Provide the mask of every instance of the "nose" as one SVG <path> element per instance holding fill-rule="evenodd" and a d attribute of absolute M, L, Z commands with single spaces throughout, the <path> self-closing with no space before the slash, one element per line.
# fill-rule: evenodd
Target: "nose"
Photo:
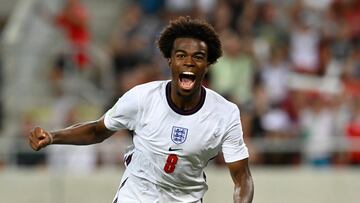
<path fill-rule="evenodd" d="M 194 66 L 194 62 L 192 57 L 191 56 L 187 56 L 184 61 L 184 65 L 189 67 L 193 67 Z"/>

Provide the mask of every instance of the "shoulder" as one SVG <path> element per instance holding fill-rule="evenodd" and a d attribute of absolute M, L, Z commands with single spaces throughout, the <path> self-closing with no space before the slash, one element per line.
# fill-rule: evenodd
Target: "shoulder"
<path fill-rule="evenodd" d="M 154 81 L 137 85 L 128 91 L 129 92 L 137 92 L 139 94 L 144 94 L 155 91 L 163 89 L 166 85 L 168 81 L 164 80 L 160 80 L 158 81 Z"/>
<path fill-rule="evenodd" d="M 213 90 L 209 89 L 210 88 L 205 88 L 206 90 L 206 102 L 214 108 L 221 112 L 227 112 L 225 113 L 235 112 L 239 111 L 238 106 L 234 103 L 228 100 L 218 93 Z"/>
<path fill-rule="evenodd" d="M 237 105 L 234 103 L 228 100 L 218 93 L 211 89 L 207 88 L 205 88 L 206 92 L 206 96 L 209 102 L 213 102 L 218 104 L 222 106 L 224 106 L 228 108 L 237 108 Z"/>

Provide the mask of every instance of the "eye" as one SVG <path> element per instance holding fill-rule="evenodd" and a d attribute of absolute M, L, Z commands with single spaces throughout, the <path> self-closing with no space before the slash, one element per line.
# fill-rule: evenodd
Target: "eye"
<path fill-rule="evenodd" d="M 202 55 L 195 55 L 193 58 L 198 61 L 205 59 L 204 58 L 204 56 Z"/>
<path fill-rule="evenodd" d="M 176 54 L 176 58 L 177 58 L 181 59 L 185 57 L 185 54 L 184 54 L 178 53 L 180 54 Z"/>

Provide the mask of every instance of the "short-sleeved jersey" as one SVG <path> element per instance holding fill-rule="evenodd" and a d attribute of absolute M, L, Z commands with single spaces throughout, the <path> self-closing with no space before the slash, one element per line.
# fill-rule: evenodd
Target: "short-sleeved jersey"
<path fill-rule="evenodd" d="M 170 81 L 156 81 L 137 86 L 125 93 L 105 115 L 105 126 L 110 130 L 128 129 L 134 132 L 133 143 L 135 148 L 132 160 L 126 170 L 133 175 L 150 181 L 160 186 L 169 188 L 169 194 L 176 190 L 172 195 L 186 202 L 196 201 L 202 198 L 207 189 L 203 170 L 209 161 L 222 150 L 224 158 L 227 163 L 244 159 L 248 157 L 248 151 L 244 142 L 238 107 L 210 89 L 202 87 L 200 103 L 191 111 L 183 111 L 175 106 L 170 99 Z"/>

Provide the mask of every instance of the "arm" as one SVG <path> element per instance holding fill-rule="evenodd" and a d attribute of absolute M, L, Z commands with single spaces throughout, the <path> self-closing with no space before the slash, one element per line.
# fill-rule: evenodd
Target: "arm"
<path fill-rule="evenodd" d="M 253 199 L 254 190 L 254 186 L 252 178 L 248 164 L 248 158 L 242 160 L 230 163 L 227 164 L 228 167 L 233 181 L 235 186 L 234 189 L 234 203 L 251 203 Z"/>
<path fill-rule="evenodd" d="M 104 118 L 98 119 L 100 120 L 93 121 L 77 124 L 61 130 L 50 132 L 48 132 L 41 128 L 37 127 L 32 130 L 29 135 L 29 144 L 33 150 L 37 151 L 51 144 L 63 144 L 84 145 L 88 145 L 92 144 L 99 143 L 111 136 L 114 132 L 107 129 L 104 123 Z"/>

